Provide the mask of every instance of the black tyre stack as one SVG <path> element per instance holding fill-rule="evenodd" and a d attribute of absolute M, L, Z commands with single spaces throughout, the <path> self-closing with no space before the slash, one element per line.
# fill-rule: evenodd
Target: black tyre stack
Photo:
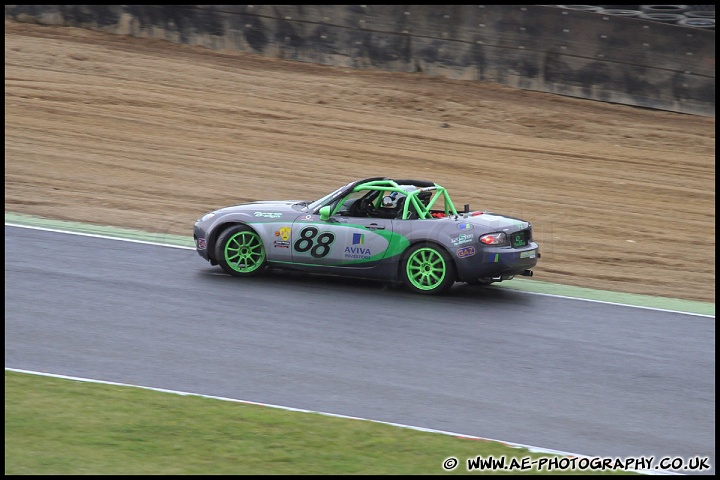
<path fill-rule="evenodd" d="M 678 24 L 684 26 L 714 30 L 715 28 L 715 5 L 689 5 L 687 11 L 683 12 L 684 18 L 678 21 Z"/>
<path fill-rule="evenodd" d="M 557 7 L 591 12 L 603 14 L 627 17 L 669 24 L 674 24 L 686 27 L 714 30 L 715 26 L 715 5 L 557 5 Z"/>

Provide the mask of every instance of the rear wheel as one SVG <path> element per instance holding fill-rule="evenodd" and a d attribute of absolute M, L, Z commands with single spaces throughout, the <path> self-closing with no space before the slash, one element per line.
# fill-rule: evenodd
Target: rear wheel
<path fill-rule="evenodd" d="M 446 291 L 455 281 L 454 265 L 451 258 L 443 248 L 433 244 L 424 243 L 411 247 L 404 259 L 401 266 L 401 272 L 404 282 L 412 291 L 422 294 L 439 294 Z"/>
<path fill-rule="evenodd" d="M 249 227 L 242 225 L 235 225 L 222 232 L 218 238 L 216 245 L 216 257 L 223 270 L 233 276 L 254 276 L 259 274 L 263 271 L 266 261 L 266 255 L 262 240 L 258 234 Z"/>

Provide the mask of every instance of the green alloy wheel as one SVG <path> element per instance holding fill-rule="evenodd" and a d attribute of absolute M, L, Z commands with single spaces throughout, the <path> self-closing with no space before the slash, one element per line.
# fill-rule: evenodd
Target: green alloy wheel
<path fill-rule="evenodd" d="M 224 230 L 220 235 L 216 244 L 216 257 L 223 270 L 234 276 L 252 276 L 260 274 L 263 270 L 266 262 L 266 255 L 262 240 L 257 233 L 249 227 L 242 225 L 237 225 Z"/>
<path fill-rule="evenodd" d="M 454 265 L 452 260 L 443 248 L 433 244 L 423 243 L 412 247 L 406 255 L 401 267 L 403 278 L 407 286 L 415 292 L 423 294 L 438 294 L 447 290 L 455 281 Z"/>

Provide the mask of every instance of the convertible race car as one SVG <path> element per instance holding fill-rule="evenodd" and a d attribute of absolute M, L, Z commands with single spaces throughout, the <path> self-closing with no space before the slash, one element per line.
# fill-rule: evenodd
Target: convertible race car
<path fill-rule="evenodd" d="M 206 214 L 194 224 L 194 238 L 198 254 L 212 265 L 218 265 L 232 276 L 252 276 L 260 274 L 266 267 L 374 279 L 405 284 L 412 291 L 423 294 L 438 294 L 448 289 L 457 281 L 475 284 L 487 284 L 511 279 L 516 275 L 530 276 L 540 256 L 538 245 L 533 241 L 531 224 L 522 220 L 481 211 L 470 211 L 468 204 L 461 213 L 457 211 L 446 189 L 434 182 L 375 177 L 353 181 L 315 201 L 257 201 L 224 208 Z"/>

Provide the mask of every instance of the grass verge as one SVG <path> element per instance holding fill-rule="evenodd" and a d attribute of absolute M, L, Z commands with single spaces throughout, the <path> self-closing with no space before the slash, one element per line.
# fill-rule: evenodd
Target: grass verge
<path fill-rule="evenodd" d="M 185 474 L 336 474 L 423 474 L 468 473 L 467 460 L 482 457 L 515 459 L 553 457 L 496 442 L 473 440 L 404 428 L 368 421 L 334 417 L 317 413 L 306 413 L 189 395 L 185 396 L 139 388 L 108 385 L 5 371 L 5 474 L 121 474 L 125 475 L 156 474 L 176 475 Z M 594 471 L 539 471 L 535 469 L 484 473 L 573 473 L 598 474 Z M 458 458 L 460 464 L 450 472 L 443 470 L 443 462 L 450 457 Z"/>

